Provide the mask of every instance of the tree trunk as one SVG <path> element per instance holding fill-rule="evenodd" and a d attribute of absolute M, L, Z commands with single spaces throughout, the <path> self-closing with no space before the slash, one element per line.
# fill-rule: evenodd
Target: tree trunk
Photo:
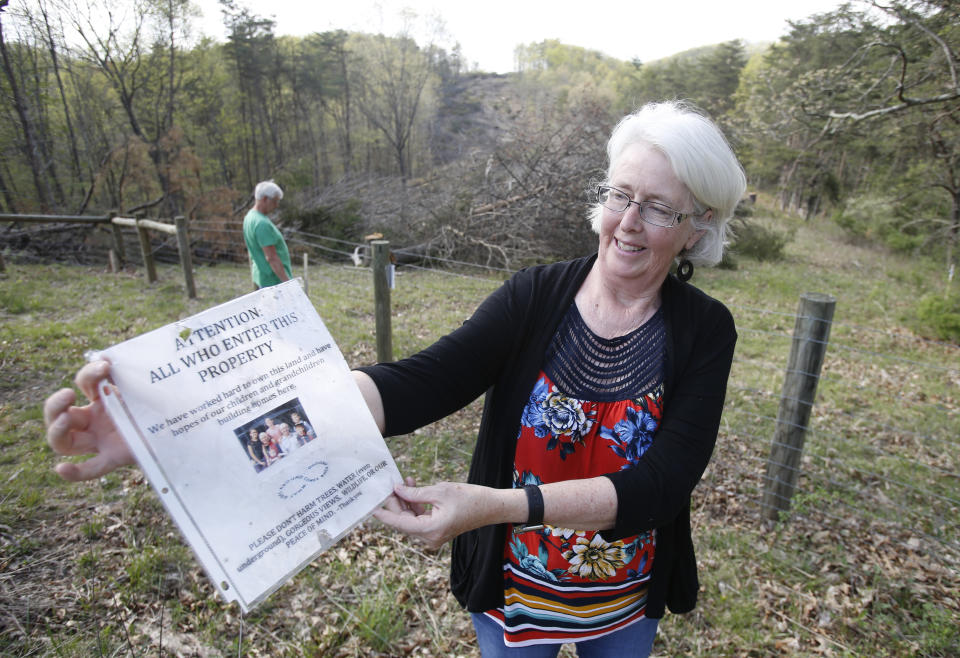
<path fill-rule="evenodd" d="M 351 102 L 351 87 L 348 75 L 347 66 L 347 55 L 346 50 L 341 42 L 338 52 L 342 78 L 344 82 L 342 125 L 342 141 L 344 172 L 349 175 L 352 171 L 353 157 L 353 153 L 351 129 L 351 115 L 352 111 Z"/>
<path fill-rule="evenodd" d="M 8 210 L 11 213 L 18 213 L 18 208 L 15 199 L 8 188 L 4 177 L 2 171 L 0 171 L 0 192 L 2 195 Z"/>
<path fill-rule="evenodd" d="M 25 140 L 24 151 L 29 161 L 35 186 L 41 206 L 45 211 L 55 207 L 52 193 L 47 180 L 41 156 L 42 149 L 31 118 L 27 100 L 22 94 L 12 67 L 3 34 L 2 15 L 0 15 L 0 60 L 9 83 L 15 110 L 19 119 Z"/>
<path fill-rule="evenodd" d="M 34 122 L 35 137 L 37 139 L 44 171 L 57 208 L 62 207 L 64 199 L 64 195 L 57 170 L 57 159 L 52 150 L 52 141 L 49 134 L 50 122 L 48 116 L 48 107 L 46 101 L 46 70 L 41 70 L 39 59 L 42 49 L 35 47 L 30 47 L 28 51 L 30 55 L 31 71 L 33 79 L 33 96 L 36 100 L 32 107 L 35 111 Z"/>
<path fill-rule="evenodd" d="M 73 173 L 77 184 L 83 188 L 83 175 L 81 168 L 76 136 L 74 131 L 70 109 L 66 97 L 65 88 L 60 71 L 59 59 L 57 49 L 45 4 L 40 3 L 40 9 L 46 30 L 47 44 L 62 106 L 68 135 Z"/>
<path fill-rule="evenodd" d="M 946 245 L 946 262 L 948 271 L 956 267 L 955 258 L 958 235 L 960 232 L 960 187 L 953 190 L 952 196 L 951 225 L 948 230 Z"/>

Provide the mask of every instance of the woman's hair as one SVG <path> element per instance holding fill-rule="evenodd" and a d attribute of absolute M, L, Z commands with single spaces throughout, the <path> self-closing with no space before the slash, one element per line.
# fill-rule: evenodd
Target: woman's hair
<path fill-rule="evenodd" d="M 263 198 L 275 198 L 279 200 L 283 198 L 283 191 L 272 179 L 270 180 L 262 181 L 256 185 L 254 193 L 255 200 L 259 200 Z"/>
<path fill-rule="evenodd" d="M 621 119 L 613 131 L 607 145 L 608 165 L 608 180 L 619 158 L 626 148 L 635 144 L 645 144 L 660 151 L 670 163 L 674 174 L 691 192 L 698 217 L 689 217 L 695 228 L 706 232 L 684 256 L 695 264 L 714 265 L 720 262 L 726 240 L 728 223 L 746 188 L 746 179 L 743 169 L 724 136 L 713 122 L 690 104 L 680 101 L 666 101 L 647 104 Z M 590 210 L 591 225 L 599 233 L 602 207 L 599 203 Z M 712 210 L 712 218 L 705 220 L 700 217 L 708 210 Z"/>

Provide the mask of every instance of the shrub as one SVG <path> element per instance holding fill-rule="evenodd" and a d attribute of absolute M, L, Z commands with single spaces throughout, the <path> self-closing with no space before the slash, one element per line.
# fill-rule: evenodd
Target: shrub
<path fill-rule="evenodd" d="M 909 252 L 922 246 L 925 237 L 920 233 L 918 224 L 910 221 L 914 217 L 906 217 L 897 201 L 887 197 L 860 196 L 849 199 L 843 207 L 834 213 L 833 220 L 852 236 L 882 243 L 895 250 Z"/>
<path fill-rule="evenodd" d="M 955 293 L 946 297 L 940 294 L 929 294 L 920 299 L 917 306 L 917 317 L 924 329 L 928 330 L 939 338 L 960 344 L 960 293 Z"/>
<path fill-rule="evenodd" d="M 719 269 L 730 270 L 736 270 L 739 268 L 739 264 L 733 252 L 729 249 L 725 249 L 723 253 L 721 261 L 717 266 Z"/>
<path fill-rule="evenodd" d="M 734 239 L 730 249 L 735 255 L 753 258 L 759 261 L 773 261 L 783 259 L 785 246 L 793 239 L 793 231 L 783 231 L 767 227 L 759 223 L 747 221 L 746 217 L 735 217 L 732 223 Z M 736 262 L 731 256 L 730 261 Z"/>
<path fill-rule="evenodd" d="M 879 218 L 890 214 L 893 200 L 881 197 L 855 197 L 850 199 L 834 213 L 833 220 L 848 233 L 854 236 L 864 238 L 876 238 L 875 225 Z"/>

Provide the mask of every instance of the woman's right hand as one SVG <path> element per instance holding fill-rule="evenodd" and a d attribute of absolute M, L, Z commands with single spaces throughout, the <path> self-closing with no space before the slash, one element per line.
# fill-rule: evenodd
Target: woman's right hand
<path fill-rule="evenodd" d="M 120 467 L 136 463 L 133 454 L 108 415 L 99 394 L 98 384 L 108 376 L 110 364 L 102 360 L 89 363 L 80 370 L 75 379 L 76 385 L 91 402 L 83 407 L 74 406 L 76 395 L 73 389 L 62 389 L 49 397 L 44 404 L 44 418 L 47 429 L 47 441 L 56 454 L 66 456 L 94 454 L 90 459 L 79 463 L 63 462 L 54 467 L 59 476 L 69 481 L 87 480 L 99 477 Z"/>

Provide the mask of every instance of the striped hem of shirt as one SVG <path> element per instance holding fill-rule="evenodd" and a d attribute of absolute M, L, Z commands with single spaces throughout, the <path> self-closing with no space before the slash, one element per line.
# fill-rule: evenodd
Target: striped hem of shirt
<path fill-rule="evenodd" d="M 543 581 L 518 570 L 509 563 L 505 565 L 505 605 L 503 609 L 487 611 L 487 615 L 498 622 L 504 629 L 505 643 L 509 646 L 577 642 L 597 638 L 616 631 L 644 618 L 647 595 L 647 579 L 612 584 L 606 583 L 571 583 Z"/>

